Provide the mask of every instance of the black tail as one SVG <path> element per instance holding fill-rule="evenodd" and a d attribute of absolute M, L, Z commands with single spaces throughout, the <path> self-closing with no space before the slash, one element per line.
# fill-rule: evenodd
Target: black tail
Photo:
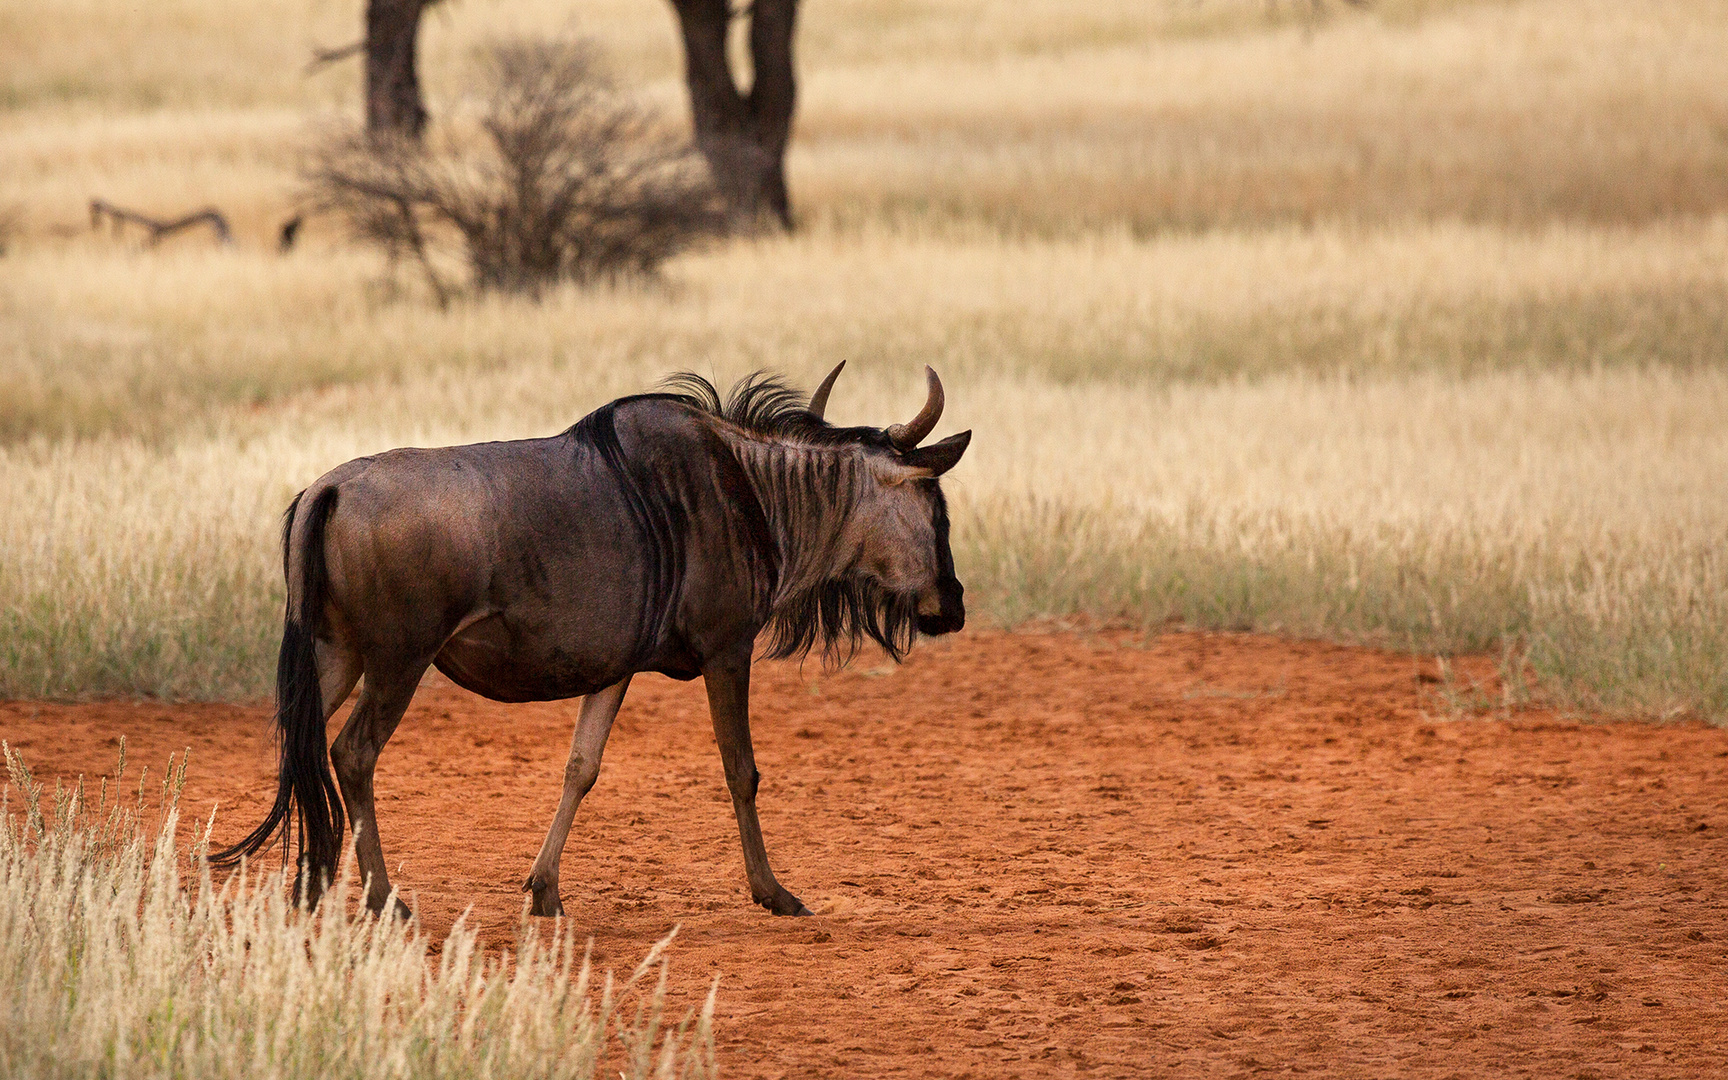
<path fill-rule="evenodd" d="M 296 893 L 312 903 L 337 870 L 344 829 L 343 808 L 330 770 L 314 638 L 326 598 L 325 525 L 336 503 L 337 489 L 330 486 L 316 496 L 307 511 L 297 620 L 293 581 L 288 582 L 289 595 L 277 671 L 277 724 L 279 744 L 278 788 L 274 804 L 262 823 L 242 840 L 210 857 L 211 864 L 225 868 L 270 846 L 278 832 L 288 826 L 291 814 L 297 813 L 300 829 Z M 301 499 L 298 495 L 287 511 L 283 542 L 285 578 L 290 572 L 293 529 Z"/>

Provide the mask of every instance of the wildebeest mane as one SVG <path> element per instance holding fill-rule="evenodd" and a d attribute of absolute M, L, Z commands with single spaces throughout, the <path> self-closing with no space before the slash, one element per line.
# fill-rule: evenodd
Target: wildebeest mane
<path fill-rule="evenodd" d="M 815 445 L 861 445 L 892 447 L 883 430 L 869 427 L 835 427 L 812 415 L 807 408 L 808 396 L 775 375 L 758 371 L 742 378 L 724 399 L 710 380 L 691 372 L 681 372 L 665 378 L 661 395 L 728 422 L 752 434 L 771 439 L 792 439 Z"/>
<path fill-rule="evenodd" d="M 889 593 L 873 581 L 861 578 L 832 579 L 782 604 L 769 624 L 768 658 L 802 657 L 815 650 L 821 654 L 825 666 L 841 667 L 855 656 L 866 637 L 876 642 L 895 662 L 900 662 L 911 648 L 917 632 L 917 596 Z M 942 560 L 939 572 L 952 576 L 953 568 L 948 551 L 950 523 L 945 497 L 935 480 L 913 481 L 928 486 L 934 500 L 933 524 Z"/>
<path fill-rule="evenodd" d="M 617 479 L 650 556 L 649 582 L 638 618 L 638 653 L 652 651 L 680 594 L 684 576 L 684 523 L 678 516 L 682 508 L 656 473 L 629 461 L 614 428 L 616 408 L 631 402 L 653 400 L 676 402 L 722 420 L 760 438 L 820 446 L 864 446 L 893 448 L 882 429 L 832 426 L 808 412 L 807 396 L 773 375 L 760 372 L 742 378 L 724 398 L 710 380 L 687 371 L 667 378 L 660 392 L 621 399 L 596 409 L 568 432 L 581 444 L 594 448 Z M 905 657 L 916 635 L 917 597 L 889 592 L 870 579 L 848 576 L 826 580 L 779 601 L 768 618 L 767 658 L 800 658 L 816 651 L 826 666 L 842 666 L 854 657 L 866 639 L 876 642 L 895 662 Z M 936 487 L 937 527 L 946 534 L 946 507 Z M 776 552 L 762 552 L 758 565 L 780 570 Z M 807 478 L 832 489 L 839 484 L 838 474 Z"/>
<path fill-rule="evenodd" d="M 768 626 L 767 658 L 801 658 L 814 651 L 821 655 L 826 666 L 841 666 L 853 658 L 866 639 L 874 641 L 897 663 L 909 651 L 917 632 L 917 597 L 889 592 L 870 579 L 850 576 L 829 579 L 779 602 Z M 835 427 L 812 415 L 807 408 L 808 397 L 772 374 L 756 372 L 738 382 L 724 400 L 711 381 L 689 372 L 673 375 L 662 384 L 670 397 L 762 438 L 828 446 L 862 445 L 889 449 L 893 446 L 881 429 L 866 427 Z M 937 526 L 945 539 L 947 528 L 946 504 L 932 481 L 936 496 Z M 838 484 L 835 476 L 809 478 L 830 487 Z"/>

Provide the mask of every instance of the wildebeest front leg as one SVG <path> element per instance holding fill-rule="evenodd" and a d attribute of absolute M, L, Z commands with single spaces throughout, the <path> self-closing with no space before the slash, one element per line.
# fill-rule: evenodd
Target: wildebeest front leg
<path fill-rule="evenodd" d="M 716 737 L 737 820 L 752 898 L 776 915 L 811 915 L 801 901 L 778 883 L 770 867 L 755 806 L 755 799 L 760 778 L 755 765 L 748 718 L 750 655 L 747 651 L 715 661 L 703 670 Z"/>
<path fill-rule="evenodd" d="M 558 884 L 561 858 L 570 828 L 581 801 L 597 780 L 604 748 L 611 728 L 629 685 L 630 676 L 621 681 L 587 696 L 583 700 L 564 774 L 562 795 L 553 821 L 522 891 L 532 892 L 531 913 L 537 916 L 555 916 L 563 914 Z"/>

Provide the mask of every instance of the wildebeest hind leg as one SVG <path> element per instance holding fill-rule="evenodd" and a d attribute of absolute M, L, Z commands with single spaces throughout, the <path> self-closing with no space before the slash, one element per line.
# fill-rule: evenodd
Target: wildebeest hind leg
<path fill-rule="evenodd" d="M 347 648 L 322 640 L 315 640 L 314 647 L 324 725 L 346 701 L 362 674 L 362 664 L 359 656 Z M 323 873 L 313 875 L 317 879 L 308 883 L 308 899 L 315 903 L 326 883 Z M 327 872 L 334 875 L 336 867 L 332 867 Z M 322 739 L 324 728 L 321 724 L 319 734 Z"/>
<path fill-rule="evenodd" d="M 561 799 L 552 823 L 522 891 L 532 893 L 531 914 L 538 916 L 557 916 L 563 914 L 558 882 L 561 859 L 570 828 L 581 801 L 597 780 L 604 748 L 611 728 L 629 685 L 630 676 L 583 698 L 569 757 L 565 767 Z"/>
<path fill-rule="evenodd" d="M 355 833 L 355 847 L 360 872 L 366 884 L 366 902 L 369 909 L 381 913 L 389 897 L 390 885 L 377 826 L 372 779 L 378 758 L 402 717 L 429 662 L 421 661 L 391 666 L 389 671 L 379 672 L 384 665 L 368 662 L 360 698 L 330 750 L 344 802 Z M 410 914 L 407 906 L 397 899 L 395 913 L 405 918 Z"/>
<path fill-rule="evenodd" d="M 748 714 L 750 655 L 747 647 L 742 653 L 715 660 L 703 672 L 715 733 L 732 799 L 744 855 L 747 876 L 753 900 L 777 915 L 811 915 L 809 909 L 796 897 L 778 883 L 770 867 L 755 806 L 755 799 L 760 778 L 754 762 Z"/>
<path fill-rule="evenodd" d="M 347 648 L 318 639 L 314 644 L 324 718 L 326 723 L 341 706 L 355 687 L 362 673 L 361 659 Z"/>

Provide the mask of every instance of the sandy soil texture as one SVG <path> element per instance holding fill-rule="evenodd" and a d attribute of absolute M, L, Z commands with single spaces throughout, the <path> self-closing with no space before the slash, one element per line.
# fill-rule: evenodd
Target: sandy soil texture
<path fill-rule="evenodd" d="M 1660 1077 L 1725 1075 L 1728 1046 L 1728 730 L 1576 722 L 1532 712 L 1508 719 L 1448 719 L 1429 663 L 1374 651 L 1254 637 L 1175 633 L 1145 643 L 1109 635 L 970 635 L 923 645 L 902 669 L 868 657 L 839 675 L 775 664 L 757 669 L 755 728 L 764 828 L 779 877 L 818 914 L 778 920 L 749 905 L 733 821 L 699 685 L 638 678 L 614 732 L 600 782 L 583 807 L 562 869 L 565 907 L 607 965 L 626 968 L 675 923 L 684 928 L 671 954 L 680 1005 L 697 999 L 718 972 L 720 1061 L 726 1077 L 1230 1075 Z M 491 940 L 514 939 L 524 877 L 554 806 L 575 703 L 503 706 L 431 679 L 380 764 L 382 836 L 398 883 L 434 934 L 470 905 Z M 133 759 L 159 770 L 169 751 L 192 747 L 188 813 L 221 803 L 218 838 L 238 837 L 266 806 L 274 760 L 263 708 L 128 703 L 47 705 L 0 704 L 0 732 L 47 777 L 108 771 L 121 733 Z"/>

